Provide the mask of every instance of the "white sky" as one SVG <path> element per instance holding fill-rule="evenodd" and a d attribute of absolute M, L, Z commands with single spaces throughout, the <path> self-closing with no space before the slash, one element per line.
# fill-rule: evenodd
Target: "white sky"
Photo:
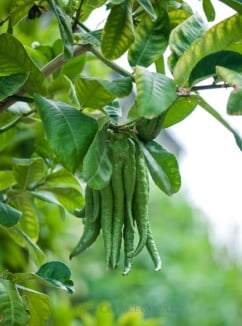
<path fill-rule="evenodd" d="M 182 189 L 195 206 L 201 208 L 205 213 L 212 225 L 212 235 L 214 242 L 218 241 L 224 243 L 230 242 L 231 248 L 237 249 L 240 248 L 242 253 L 242 220 L 241 216 L 242 208 L 242 198 L 241 194 L 242 182 L 242 153 L 236 145 L 232 134 L 221 125 L 211 116 L 201 108 L 197 108 L 185 121 L 176 125 L 169 129 L 184 149 L 185 154 L 180 161 L 180 167 L 183 185 Z M 231 117 L 226 114 L 226 104 L 230 89 L 216 90 L 204 91 L 200 93 L 214 108 L 242 134 L 242 117 Z M 213 2 L 216 8 L 216 22 L 230 16 L 234 13 L 230 8 L 219 1 L 214 0 Z M 90 27 L 96 26 L 101 22 L 99 29 L 104 21 L 106 11 L 100 12 L 87 20 Z M 201 15 L 202 1 L 196 0 L 187 0 L 191 7 Z M 119 63 L 128 69 L 126 61 L 122 59 Z"/>
<path fill-rule="evenodd" d="M 230 242 L 231 247 L 238 249 L 242 249 L 242 198 L 241 194 L 242 184 L 242 153 L 237 146 L 234 140 L 233 135 L 222 126 L 211 116 L 201 108 L 196 108 L 192 115 L 183 122 L 173 127 L 172 131 L 185 150 L 185 155 L 180 164 L 181 174 L 183 182 L 183 187 L 194 204 L 202 209 L 206 214 L 213 226 L 213 235 L 215 239 L 226 243 Z M 242 117 L 235 116 L 231 117 L 226 114 L 226 105 L 230 90 L 223 89 L 219 90 L 201 91 L 200 94 L 238 131 L 242 134 Z M 233 11 L 219 1 L 214 1 L 217 13 L 216 21 L 220 21 L 225 18 L 233 14 Z M 201 14 L 201 2 L 193 0 L 188 1 L 192 7 L 197 9 Z"/>

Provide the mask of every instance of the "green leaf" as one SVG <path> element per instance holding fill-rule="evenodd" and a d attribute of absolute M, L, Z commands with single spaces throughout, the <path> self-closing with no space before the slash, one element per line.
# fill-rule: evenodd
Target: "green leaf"
<path fill-rule="evenodd" d="M 198 14 L 194 14 L 194 15 L 190 17 L 173 29 L 170 35 L 169 42 L 170 47 L 171 51 L 177 55 L 178 57 L 182 55 L 187 48 L 196 40 L 204 34 L 204 33 L 207 29 L 207 27 L 203 20 Z"/>
<path fill-rule="evenodd" d="M 22 215 L 21 211 L 18 210 L 7 204 L 0 202 L 0 224 L 6 227 L 11 227 L 18 223 Z"/>
<path fill-rule="evenodd" d="M 21 19 L 27 15 L 29 10 L 33 5 L 33 0 L 24 0 L 26 1 L 18 0 L 13 0 L 12 3 L 10 11 L 11 13 L 11 21 L 13 25 L 16 25 Z"/>
<path fill-rule="evenodd" d="M 83 164 L 83 172 L 84 178 L 89 186 L 94 189 L 99 190 L 103 188 L 109 183 L 112 173 L 112 165 L 109 158 L 108 153 L 109 148 L 108 143 L 109 136 L 107 131 L 108 125 L 106 124 L 103 129 L 98 132 L 87 153 L 84 159 Z"/>
<path fill-rule="evenodd" d="M 98 78 L 85 78 L 83 77 L 76 80 L 75 84 L 77 96 L 80 104 L 83 108 L 102 109 L 106 105 L 113 101 L 117 97 L 123 97 L 128 95 L 132 90 L 132 79 L 128 77 L 124 78 L 117 79 L 112 81 L 105 80 Z"/>
<path fill-rule="evenodd" d="M 168 37 L 170 29 L 168 13 L 164 10 L 159 12 L 159 16 L 154 22 L 149 15 L 144 16 L 135 31 L 135 39 L 134 43 L 130 46 L 128 54 L 128 61 L 131 66 L 141 65 L 142 66 L 147 67 L 156 61 L 160 57 L 162 56 L 166 49 L 168 44 Z"/>
<path fill-rule="evenodd" d="M 165 150 L 163 147 L 154 141 L 150 141 L 142 145 L 143 150 L 149 170 L 153 180 L 158 187 L 164 192 L 168 195 L 171 195 L 177 192 L 180 188 L 181 184 L 181 180 L 177 161 L 174 155 Z"/>
<path fill-rule="evenodd" d="M 61 36 L 64 46 L 64 56 L 66 60 L 71 58 L 73 55 L 73 41 L 72 30 L 71 21 L 69 17 L 59 5 L 53 0 L 48 0 L 48 2 L 55 15 L 57 19 Z"/>
<path fill-rule="evenodd" d="M 157 18 L 157 16 L 155 11 L 150 0 L 138 0 L 137 2 L 139 3 L 142 8 L 143 6 L 143 8 L 150 16 L 153 21 L 155 21 Z"/>
<path fill-rule="evenodd" d="M 236 91 L 232 91 L 229 97 L 227 104 L 227 113 L 231 115 L 242 115 L 242 89 Z"/>
<path fill-rule="evenodd" d="M 111 81 L 106 80 L 102 79 L 98 79 L 98 80 L 105 88 L 107 90 L 116 97 L 120 98 L 128 96 L 131 93 L 132 89 L 132 78 L 130 77 L 122 77 L 124 78 L 115 79 Z"/>
<path fill-rule="evenodd" d="M 84 108 L 89 108 L 96 109 L 100 110 L 105 105 L 111 102 L 115 97 L 115 95 L 111 94 L 105 87 L 105 86 L 100 83 L 100 80 L 93 78 L 82 78 L 84 77 L 77 79 L 75 82 L 75 86 L 77 95 L 79 102 L 83 109 Z"/>
<path fill-rule="evenodd" d="M 37 91 L 43 94 L 45 93 L 44 82 L 44 77 L 42 73 L 32 60 L 28 55 L 21 42 L 19 41 L 13 36 L 10 34 L 4 33 L 0 35 L 0 45 L 1 43 L 0 52 L 0 75 L 3 76 L 15 74 L 30 74 L 25 84 L 25 90 L 31 93 Z"/>
<path fill-rule="evenodd" d="M 226 67 L 217 66 L 216 68 L 216 72 L 219 77 L 225 82 L 229 85 L 234 87 L 236 91 L 237 88 L 238 89 L 242 90 L 242 74 L 239 73 L 230 69 L 224 68 Z"/>
<path fill-rule="evenodd" d="M 12 95 L 20 89 L 25 83 L 28 78 L 28 74 L 21 73 L 19 74 L 13 74 L 8 76 L 0 77 L 0 101 L 1 101 L 7 97 Z"/>
<path fill-rule="evenodd" d="M 80 183 L 78 179 L 69 172 L 64 169 L 61 169 L 48 175 L 45 182 L 45 187 L 48 188 L 68 188 L 66 187 L 72 188 L 76 190 L 80 193 L 82 193 L 82 188 Z"/>
<path fill-rule="evenodd" d="M 186 118 L 187 116 L 191 114 L 197 105 L 198 101 L 198 97 L 196 96 L 191 96 L 187 97 L 178 97 L 176 100 L 168 109 L 164 114 L 164 118 L 162 122 L 162 128 L 167 128 L 175 124 L 180 122 Z"/>
<path fill-rule="evenodd" d="M 219 0 L 222 2 L 235 10 L 239 13 L 242 14 L 242 4 L 241 0 Z"/>
<path fill-rule="evenodd" d="M 19 187 L 24 190 L 33 188 L 40 183 L 44 181 L 46 175 L 45 170 L 45 164 L 42 158 L 35 158 L 25 159 L 17 158 L 13 158 L 13 174 L 15 179 L 18 184 Z"/>
<path fill-rule="evenodd" d="M 18 210 L 22 212 L 22 214 L 21 218 L 19 222 L 19 225 L 24 232 L 34 241 L 38 241 L 37 240 L 39 236 L 39 223 L 38 218 L 36 213 L 32 195 L 28 192 L 24 191 L 25 192 L 22 192 L 13 191 L 8 193 L 8 196 L 10 203 L 14 205 Z"/>
<path fill-rule="evenodd" d="M 216 12 L 215 11 L 214 7 L 211 1 L 212 0 L 203 0 L 202 5 L 203 5 L 203 9 L 208 21 L 210 21 L 208 22 L 214 21 Z"/>
<path fill-rule="evenodd" d="M 204 79 L 206 79 L 212 76 L 216 76 L 216 66 L 221 66 L 240 72 L 242 72 L 242 65 L 241 54 L 231 51 L 220 51 L 213 54 L 207 56 L 200 60 L 195 67 L 191 73 L 190 77 L 189 78 L 189 84 L 192 85 L 197 83 Z"/>
<path fill-rule="evenodd" d="M 32 260 L 36 265 L 38 265 L 42 264 L 45 260 L 45 255 L 44 253 L 35 242 L 32 241 L 32 240 L 26 233 L 16 226 L 15 226 L 8 229 L 8 232 L 12 239 L 20 246 L 27 249 Z"/>
<path fill-rule="evenodd" d="M 144 68 L 137 66 L 135 69 L 135 79 L 137 87 L 137 96 L 136 103 L 137 101 L 136 112 L 136 117 L 144 117 L 149 119 L 159 115 L 168 109 L 168 108 L 175 100 L 177 96 L 176 91 L 176 86 L 173 80 L 170 79 L 164 75 L 158 73 L 154 73 Z"/>
<path fill-rule="evenodd" d="M 66 102 L 72 105 L 78 106 L 79 104 L 76 94 L 75 88 L 71 80 L 66 76 L 62 74 L 61 74 L 56 78 L 54 79 L 49 83 L 48 88 L 48 97 L 58 101 Z"/>
<path fill-rule="evenodd" d="M 227 113 L 231 115 L 241 115 L 242 113 L 242 75 L 239 73 L 230 69 L 225 68 L 217 65 L 216 69 L 217 75 L 230 86 L 233 86 L 233 90 L 230 95 L 228 100 L 227 107 Z"/>
<path fill-rule="evenodd" d="M 78 56 L 70 60 L 62 66 L 62 70 L 63 74 L 67 75 L 69 78 L 74 79 L 78 77 L 83 69 L 85 64 L 86 59 L 86 55 L 85 53 L 83 54 Z"/>
<path fill-rule="evenodd" d="M 171 30 L 175 28 L 175 27 L 183 22 L 191 16 L 191 14 L 184 10 L 180 9 L 175 9 L 177 10 L 172 10 L 168 12 L 170 22 L 170 26 Z"/>
<path fill-rule="evenodd" d="M 51 303 L 48 295 L 33 290 L 22 286 L 18 286 L 21 291 L 23 300 L 25 300 L 25 305 L 26 305 L 30 315 L 30 319 L 29 326 L 41 326 L 46 325 L 47 322 L 50 317 L 51 313 Z"/>
<path fill-rule="evenodd" d="M 36 273 L 37 275 L 46 281 L 50 284 L 55 286 L 55 287 L 63 289 L 69 292 L 69 293 L 73 293 L 73 283 L 71 279 L 71 272 L 69 268 L 63 263 L 58 261 L 51 261 L 53 262 L 44 263 L 46 264 L 42 265 Z"/>
<path fill-rule="evenodd" d="M 7 171 L 0 171 L 0 191 L 4 190 L 14 185 L 16 182 L 12 171 L 11 171 L 5 170 Z"/>
<path fill-rule="evenodd" d="M 67 210 L 71 213 L 74 214 L 75 209 L 83 206 L 83 197 L 81 193 L 75 189 L 67 187 L 65 188 L 49 188 L 41 187 L 38 192 L 33 192 L 33 195 L 38 198 L 47 202 L 53 203 L 61 206 Z"/>
<path fill-rule="evenodd" d="M 94 9 L 96 9 L 100 7 L 106 3 L 106 0 L 86 0 L 83 2 L 82 11 L 82 21 L 85 21 L 87 19 Z"/>
<path fill-rule="evenodd" d="M 134 39 L 134 35 L 132 17 L 132 0 L 126 0 L 126 1 L 118 5 L 113 6 L 105 24 L 102 35 L 101 47 L 103 55 L 108 59 L 113 60 L 119 58 L 127 50 Z"/>
<path fill-rule="evenodd" d="M 183 54 L 178 61 L 173 72 L 174 78 L 179 86 L 183 87 L 190 86 L 188 82 L 192 71 L 198 62 L 205 57 L 216 52 L 224 50 L 232 43 L 236 41 L 241 41 L 241 37 L 242 15 L 235 15 L 228 18 L 212 27 L 201 37 L 196 40 L 192 44 Z"/>
<path fill-rule="evenodd" d="M 35 103 L 37 104 L 47 137 L 53 150 L 64 166 L 65 167 L 72 172 L 76 170 L 80 164 L 96 133 L 97 129 L 97 122 L 92 118 L 69 106 L 69 105 L 62 102 L 57 102 L 49 100 L 39 95 L 35 95 Z"/>
<path fill-rule="evenodd" d="M 4 325 L 9 325 L 24 326 L 29 325 L 29 316 L 18 292 L 17 292 L 15 284 L 11 281 L 7 280 L 1 280 L 0 283 L 0 314 L 2 318 L 1 322 L 3 326 Z"/>
<path fill-rule="evenodd" d="M 79 208 L 83 206 L 84 202 L 81 185 L 77 179 L 69 172 L 63 169 L 61 169 L 53 173 L 48 176 L 45 183 L 43 187 L 37 188 L 39 190 L 31 193 L 37 198 L 44 201 L 55 204 L 70 211 L 72 213 L 74 212 L 75 208 Z"/>

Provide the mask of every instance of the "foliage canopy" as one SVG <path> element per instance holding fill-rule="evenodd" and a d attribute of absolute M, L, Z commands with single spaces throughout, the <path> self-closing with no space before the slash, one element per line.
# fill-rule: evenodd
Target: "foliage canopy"
<path fill-rule="evenodd" d="M 239 148 L 242 149 L 242 138 L 201 95 L 202 89 L 232 88 L 227 105 L 227 114 L 238 115 L 242 113 L 242 39 L 241 35 L 242 19 L 242 5 L 240 0 L 220 0 L 235 10 L 235 14 L 210 27 L 185 1 L 115 0 L 110 1 L 94 0 L 77 1 L 51 0 L 35 1 L 3 0 L 0 10 L 0 231 L 7 243 L 14 243 L 20 261 L 29 262 L 28 270 L 17 270 L 23 264 L 6 259 L 0 277 L 0 311 L 6 325 L 45 325 L 50 315 L 50 301 L 47 295 L 29 285 L 30 280 L 45 286 L 60 288 L 72 294 L 73 284 L 69 267 L 55 259 L 50 261 L 47 253 L 50 248 L 43 241 L 45 215 L 74 216 L 83 209 L 85 203 L 82 186 L 83 182 L 96 189 L 102 189 L 111 177 L 112 169 L 105 146 L 108 128 L 114 132 L 128 133 L 139 139 L 151 177 L 159 189 L 169 196 L 178 192 L 182 183 L 176 158 L 153 139 L 163 130 L 184 121 L 199 105 L 221 123 L 232 133 Z M 103 28 L 89 29 L 86 23 L 98 7 L 107 10 Z M 217 12 L 212 0 L 202 0 L 203 9 L 208 22 L 213 21 Z M 129 69 L 125 69 L 114 60 L 124 57 L 128 60 Z M 142 325 L 142 316 L 135 316 L 137 324 Z M 158 320 L 152 320 L 149 325 L 156 325 Z M 208 81 L 208 85 L 200 85 L 201 81 Z M 119 325 L 125 325 L 127 315 Z M 128 105 L 123 105 L 123 99 L 128 100 Z M 7 256 L 11 255 L 11 250 L 6 249 Z M 56 256 L 52 252 L 51 259 Z"/>

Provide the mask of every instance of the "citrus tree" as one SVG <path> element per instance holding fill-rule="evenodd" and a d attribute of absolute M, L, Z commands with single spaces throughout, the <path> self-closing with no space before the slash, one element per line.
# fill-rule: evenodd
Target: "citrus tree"
<path fill-rule="evenodd" d="M 242 113 L 242 48 L 241 44 L 242 6 L 239 0 L 221 0 L 235 11 L 233 15 L 211 27 L 184 1 L 117 0 L 109 1 L 96 0 L 36 1 L 4 0 L 0 9 L 0 152 L 0 232 L 5 255 L 1 268 L 0 281 L 0 317 L 6 325 L 44 325 L 50 314 L 50 301 L 41 286 L 57 287 L 72 293 L 73 287 L 70 268 L 62 262 L 48 259 L 49 244 L 41 241 L 45 228 L 43 221 L 51 219 L 52 215 L 80 217 L 84 227 L 80 240 L 70 251 L 70 259 L 80 254 L 95 242 L 101 231 L 104 242 L 105 254 L 104 260 L 106 268 L 115 270 L 122 264 L 123 276 L 129 273 L 137 255 L 146 247 L 156 270 L 161 270 L 161 260 L 151 230 L 148 216 L 149 174 L 159 189 L 169 196 L 179 191 L 181 180 L 176 157 L 154 139 L 162 130 L 181 122 L 200 106 L 232 133 L 239 148 L 242 149 L 242 141 L 239 135 L 202 96 L 203 89 L 232 88 L 227 104 L 227 113 L 233 115 Z M 106 9 L 103 27 L 90 29 L 88 22 L 97 8 Z M 213 21 L 217 12 L 212 0 L 203 0 L 203 9 L 208 21 Z M 18 263 L 11 254 L 10 242 L 14 244 L 18 259 L 26 263 L 28 267 L 18 270 Z M 124 262 L 119 261 L 123 249 Z M 32 285 L 33 281 L 40 285 L 36 288 Z"/>

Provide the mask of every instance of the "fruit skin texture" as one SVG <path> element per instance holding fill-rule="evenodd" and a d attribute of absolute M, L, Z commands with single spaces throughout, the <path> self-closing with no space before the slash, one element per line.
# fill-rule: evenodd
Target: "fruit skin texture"
<path fill-rule="evenodd" d="M 153 261 L 155 266 L 155 270 L 160 270 L 161 266 L 161 260 L 153 238 L 149 223 L 148 205 L 149 199 L 149 181 L 148 170 L 142 148 L 140 142 L 135 135 L 126 132 L 108 131 L 109 135 L 108 142 L 108 154 L 112 167 L 112 172 L 109 183 L 100 190 L 95 190 L 86 185 L 85 196 L 86 203 L 81 215 L 85 223 L 83 233 L 77 245 L 70 254 L 71 258 L 81 253 L 93 244 L 101 231 L 104 240 L 105 260 L 106 269 L 114 270 L 119 266 L 121 248 L 123 242 L 124 256 L 124 262 L 122 275 L 127 275 L 131 270 L 134 257 L 136 256 L 146 247 L 150 256 Z M 137 229 L 139 236 L 138 242 L 135 248 L 135 233 Z"/>

